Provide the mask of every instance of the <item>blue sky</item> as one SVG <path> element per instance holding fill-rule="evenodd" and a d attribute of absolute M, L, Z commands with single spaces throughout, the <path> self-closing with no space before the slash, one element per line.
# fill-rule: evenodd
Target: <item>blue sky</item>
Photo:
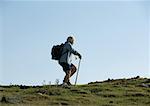
<path fill-rule="evenodd" d="M 45 80 L 48 85 L 49 80 L 54 84 L 56 79 L 59 79 L 61 83 L 65 74 L 55 60 L 51 60 L 50 51 L 53 45 L 58 44 L 65 42 L 67 37 L 72 34 L 73 34 L 76 39 L 73 47 L 82 54 L 83 60 L 82 58 L 79 75 L 78 84 L 85 84 L 92 81 L 98 81 L 105 80 L 109 78 L 117 79 L 118 78 L 125 78 L 134 77 L 138 75 L 144 77 L 150 77 L 149 62 L 149 27 L 150 21 L 149 17 L 150 11 L 149 13 L 150 2 L 146 1 L 132 1 L 64 1 L 1 1 L 0 4 L 0 43 L 0 67 L 0 84 L 8 84 L 39 85 Z M 78 64 L 78 60 L 73 59 L 73 63 L 77 65 Z M 72 83 L 74 83 L 75 76 L 71 80 Z"/>

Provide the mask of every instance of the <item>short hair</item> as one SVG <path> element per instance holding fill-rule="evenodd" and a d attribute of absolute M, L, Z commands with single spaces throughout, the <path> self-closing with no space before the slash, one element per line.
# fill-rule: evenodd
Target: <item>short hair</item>
<path fill-rule="evenodd" d="M 73 36 L 69 36 L 67 39 L 67 43 L 70 39 L 74 39 Z"/>

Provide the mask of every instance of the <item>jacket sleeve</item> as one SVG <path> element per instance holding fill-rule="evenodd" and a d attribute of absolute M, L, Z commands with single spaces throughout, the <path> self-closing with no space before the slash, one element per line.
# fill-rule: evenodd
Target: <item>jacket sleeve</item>
<path fill-rule="evenodd" d="M 73 55 L 78 55 L 79 54 L 76 50 L 75 51 L 69 43 L 67 46 L 67 50 L 71 53 L 75 54 Z"/>

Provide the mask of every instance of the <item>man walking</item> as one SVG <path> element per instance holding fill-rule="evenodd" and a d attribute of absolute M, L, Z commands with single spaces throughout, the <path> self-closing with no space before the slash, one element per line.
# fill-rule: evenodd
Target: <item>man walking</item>
<path fill-rule="evenodd" d="M 72 48 L 72 46 L 74 43 L 74 38 L 71 36 L 70 35 L 67 39 L 67 40 L 64 45 L 62 52 L 62 54 L 59 60 L 59 64 L 62 66 L 63 70 L 66 74 L 64 78 L 62 86 L 66 86 L 71 85 L 69 78 L 76 72 L 77 68 L 71 63 L 72 59 L 72 54 L 77 55 L 81 60 L 81 55 L 75 50 Z"/>

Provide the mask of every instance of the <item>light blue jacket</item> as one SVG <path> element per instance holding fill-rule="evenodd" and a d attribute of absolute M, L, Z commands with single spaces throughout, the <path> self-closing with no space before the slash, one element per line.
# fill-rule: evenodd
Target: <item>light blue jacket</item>
<path fill-rule="evenodd" d="M 62 55 L 59 60 L 59 63 L 63 63 L 61 62 L 68 63 L 70 65 L 71 65 L 72 57 L 71 55 L 74 54 L 74 55 L 78 55 L 79 53 L 75 50 L 73 49 L 71 43 L 67 42 L 65 42 L 65 44 L 63 48 Z"/>

